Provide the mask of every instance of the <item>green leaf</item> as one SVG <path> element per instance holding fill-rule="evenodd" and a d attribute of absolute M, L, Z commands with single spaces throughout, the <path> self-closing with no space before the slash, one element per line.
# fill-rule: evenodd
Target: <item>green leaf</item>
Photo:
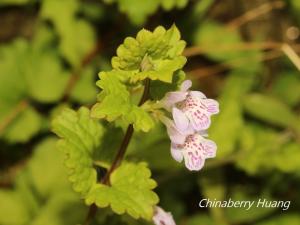
<path fill-rule="evenodd" d="M 166 30 L 160 26 L 156 28 L 153 32 L 143 29 L 137 34 L 136 39 L 129 37 L 125 39 L 123 44 L 118 47 L 116 56 L 112 58 L 112 68 L 119 70 L 131 71 L 130 80 L 131 82 L 135 82 L 149 78 L 153 80 L 159 80 L 170 83 L 172 81 L 173 73 L 183 67 L 186 62 L 186 58 L 181 55 L 186 43 L 180 39 L 180 34 L 176 26 L 174 24 L 170 29 Z"/>
<path fill-rule="evenodd" d="M 241 158 L 236 161 L 236 165 L 244 170 L 251 175 L 256 174 L 263 174 L 277 167 L 275 163 L 274 164 L 274 159 L 282 156 L 280 152 L 283 151 L 283 145 L 289 140 L 286 136 L 275 131 L 269 128 L 264 127 L 260 125 L 250 123 L 242 128 L 241 132 L 241 136 L 240 143 L 243 154 Z M 284 158 L 281 159 L 287 163 Z"/>
<path fill-rule="evenodd" d="M 165 95 L 167 92 L 176 91 L 179 89 L 181 84 L 184 80 L 186 76 L 186 74 L 181 70 L 175 72 L 172 81 L 172 83 L 166 83 L 158 80 L 152 81 L 151 80 L 150 87 L 150 93 L 151 99 L 157 100 L 161 100 Z"/>
<path fill-rule="evenodd" d="M 28 165 L 28 168 L 32 182 L 34 185 L 36 190 L 41 196 L 45 197 L 49 196 L 55 192 L 63 189 L 69 186 L 67 180 L 67 176 L 66 169 L 63 165 L 63 153 L 59 151 L 56 146 L 57 140 L 56 138 L 47 138 L 41 142 L 35 147 L 33 155 Z"/>
<path fill-rule="evenodd" d="M 300 224 L 300 218 L 299 214 L 295 213 L 287 213 L 289 214 L 284 214 L 277 216 L 272 217 L 272 218 L 264 220 L 264 221 L 254 224 L 256 225 L 281 225 L 283 224 L 296 225 Z"/>
<path fill-rule="evenodd" d="M 40 102 L 51 103 L 59 100 L 63 96 L 67 83 L 70 78 L 70 74 L 66 71 L 63 68 L 57 53 L 51 51 L 43 52 L 39 48 L 39 52 L 35 52 L 29 53 L 27 59 L 25 67 L 25 78 L 28 84 L 28 94 L 34 99 Z"/>
<path fill-rule="evenodd" d="M 159 5 L 159 0 L 144 1 L 134 0 L 104 0 L 105 2 L 110 3 L 116 2 L 118 3 L 118 7 L 120 11 L 127 14 L 131 22 L 136 25 L 140 25 L 144 23 L 147 17 L 155 12 Z"/>
<path fill-rule="evenodd" d="M 40 40 L 50 37 L 41 37 L 39 38 L 35 37 L 37 42 L 29 43 L 22 39 L 17 39 L 11 44 L 0 49 L 0 54 L 2 59 L 0 64 L 0 68 L 4 75 L 0 77 L 1 85 L 0 97 L 9 104 L 21 99 L 21 95 L 24 98 L 28 96 L 40 102 L 51 103 L 59 100 L 62 96 L 69 77 L 69 75 L 63 70 L 63 66 L 60 60 L 58 53 L 51 49 L 45 49 L 43 45 L 49 43 L 45 40 Z M 9 94 L 13 89 L 15 96 Z M 20 82 L 15 82 L 17 80 Z"/>
<path fill-rule="evenodd" d="M 299 148 L 300 150 L 300 144 L 295 142 L 290 142 L 282 147 L 278 153 L 279 154 L 274 155 L 274 166 L 281 171 L 287 173 L 292 173 L 298 171 L 300 171 L 300 167 L 299 162 L 300 153 Z"/>
<path fill-rule="evenodd" d="M 236 144 L 239 137 L 239 132 L 235 132 L 241 129 L 244 123 L 243 121 L 242 102 L 242 97 L 252 88 L 255 77 L 252 73 L 246 73 L 242 71 L 237 70 L 232 72 L 227 79 L 225 83 L 224 88 L 222 92 L 219 100 L 220 106 L 220 112 L 218 116 L 212 118 L 212 124 L 209 130 L 210 138 L 216 142 L 218 146 L 218 150 L 217 157 L 222 157 L 228 155 L 235 150 Z M 226 132 L 226 135 L 223 133 Z"/>
<path fill-rule="evenodd" d="M 243 101 L 246 112 L 254 117 L 277 126 L 286 128 L 295 126 L 295 122 L 297 125 L 297 118 L 287 105 L 283 103 L 279 100 L 275 98 L 266 95 L 255 93 L 257 94 L 250 94 L 244 97 Z"/>
<path fill-rule="evenodd" d="M 80 2 L 77 0 L 68 0 L 62 1 L 44 0 L 42 6 L 41 13 L 41 17 L 45 19 L 50 20 L 53 24 L 60 37 L 59 48 L 64 57 L 75 67 L 80 66 L 82 60 L 89 51 L 91 51 L 95 43 L 95 34 L 93 29 L 91 25 L 83 19 L 79 19 L 76 17 L 80 7 Z"/>
<path fill-rule="evenodd" d="M 94 105 L 91 112 L 91 116 L 97 118 L 104 118 L 109 121 L 113 121 L 119 119 L 128 124 L 132 124 L 136 130 L 141 130 L 145 132 L 149 131 L 154 125 L 154 122 L 151 116 L 141 107 L 135 105 L 130 98 L 130 94 L 125 84 L 123 84 L 119 78 L 120 76 L 124 76 L 124 72 L 120 74 L 120 70 L 119 72 L 114 70 L 109 72 L 101 72 L 99 75 L 100 80 L 96 83 L 102 90 L 98 97 L 99 102 Z"/>
<path fill-rule="evenodd" d="M 76 83 L 70 94 L 71 99 L 83 104 L 94 102 L 96 98 L 97 92 L 94 82 L 95 78 L 95 74 L 93 69 L 90 67 L 86 67 L 81 73 L 80 77 Z"/>
<path fill-rule="evenodd" d="M 65 164 L 69 170 L 69 179 L 72 183 L 75 191 L 80 193 L 85 196 L 97 182 L 97 175 L 96 171 L 93 167 L 93 155 L 95 150 L 100 144 L 100 139 L 103 135 L 103 131 L 102 127 L 97 120 L 91 118 L 89 109 L 82 107 L 76 112 L 70 109 L 65 109 L 58 117 L 54 119 L 52 124 L 53 130 L 58 136 L 62 138 L 58 143 L 58 147 L 63 150 L 67 157 L 65 161 Z"/>
<path fill-rule="evenodd" d="M 161 4 L 163 8 L 163 9 L 168 10 L 170 10 L 174 8 L 182 8 L 186 6 L 188 2 L 188 0 L 161 0 Z"/>
<path fill-rule="evenodd" d="M 107 186 L 102 184 L 96 184 L 88 195 L 86 199 L 86 204 L 91 204 L 95 203 L 97 206 L 102 208 L 110 205 L 113 211 L 118 214 L 122 214 L 126 212 L 134 218 L 138 218 L 141 217 L 145 219 L 150 220 L 153 215 L 153 208 L 158 202 L 158 196 L 151 190 L 156 187 L 156 182 L 150 178 L 152 172 L 146 167 L 148 166 L 144 163 L 135 164 L 131 163 L 124 163 L 112 173 L 110 178 L 110 182 L 111 186 Z"/>
<path fill-rule="evenodd" d="M 75 193 L 68 190 L 63 190 L 50 196 L 46 203 L 39 212 L 32 220 L 30 224 L 35 225 L 72 225 L 76 224 L 84 218 L 86 214 L 86 208 L 84 204 L 80 203 L 78 197 Z"/>
<path fill-rule="evenodd" d="M 289 72 L 280 73 L 272 86 L 271 93 L 277 97 L 283 102 L 291 106 L 296 106 L 300 101 L 300 81 L 298 72 L 291 71 L 287 71 Z"/>
<path fill-rule="evenodd" d="M 73 66 L 78 67 L 86 56 L 93 48 L 95 44 L 96 40 L 95 34 L 93 29 L 90 24 L 83 20 L 78 20 L 71 23 L 60 32 L 61 38 L 60 47 L 59 45 L 60 50 L 63 55 Z M 73 37 L 76 36 L 76 38 Z"/>
<path fill-rule="evenodd" d="M 3 137 L 11 143 L 16 142 L 26 143 L 28 140 L 39 132 L 41 128 L 41 120 L 41 116 L 31 107 L 29 106 L 26 108 L 18 115 L 14 119 L 8 126 L 5 130 Z"/>
<path fill-rule="evenodd" d="M 28 223 L 30 219 L 30 215 L 27 209 L 26 205 L 22 200 L 18 193 L 15 192 L 10 190 L 2 190 L 1 188 L 0 193 L 0 197 L 1 201 L 0 208 L 0 224 L 5 225 L 24 225 Z"/>

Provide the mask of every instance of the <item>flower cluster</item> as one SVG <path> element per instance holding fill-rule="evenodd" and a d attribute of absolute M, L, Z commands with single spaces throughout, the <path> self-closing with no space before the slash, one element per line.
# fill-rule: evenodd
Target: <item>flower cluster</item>
<path fill-rule="evenodd" d="M 180 163 L 183 159 L 185 162 L 185 166 L 190 170 L 199 171 L 204 165 L 205 159 L 215 157 L 217 146 L 213 141 L 206 139 L 207 135 L 206 131 L 209 127 L 211 123 L 210 116 L 219 112 L 219 106 L 218 102 L 212 99 L 208 99 L 202 92 L 196 91 L 190 91 L 189 89 L 192 85 L 191 80 L 187 80 L 182 83 L 179 91 L 171 92 L 167 93 L 162 102 L 164 108 L 172 113 L 173 120 L 162 116 L 161 121 L 166 125 L 168 134 L 171 140 L 171 154 L 174 159 Z"/>

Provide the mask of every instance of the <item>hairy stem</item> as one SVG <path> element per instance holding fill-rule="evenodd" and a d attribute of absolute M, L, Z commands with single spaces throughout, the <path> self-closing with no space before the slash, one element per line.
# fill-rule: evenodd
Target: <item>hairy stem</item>
<path fill-rule="evenodd" d="M 131 123 L 127 128 L 126 132 L 119 149 L 115 157 L 109 170 L 107 171 L 105 175 L 101 181 L 102 184 L 106 184 L 109 185 L 109 180 L 110 176 L 115 169 L 119 166 L 124 158 L 126 151 L 132 137 L 134 130 L 133 126 Z M 95 216 L 97 211 L 97 206 L 93 203 L 90 207 L 85 220 L 84 225 L 89 225 L 92 220 Z M 139 106 L 141 106 L 148 98 L 149 91 L 150 87 L 150 80 L 146 78 L 145 82 L 143 94 L 138 105 Z"/>

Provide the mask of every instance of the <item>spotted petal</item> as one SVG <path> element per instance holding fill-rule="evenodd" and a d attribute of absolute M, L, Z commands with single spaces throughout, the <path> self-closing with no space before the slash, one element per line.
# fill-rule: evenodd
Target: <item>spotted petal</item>
<path fill-rule="evenodd" d="M 212 99 L 204 99 L 203 102 L 206 107 L 208 112 L 211 114 L 215 114 L 219 113 L 219 103 L 216 101 Z"/>
<path fill-rule="evenodd" d="M 210 140 L 204 139 L 203 143 L 200 144 L 201 148 L 201 150 L 203 154 L 205 157 L 206 158 L 214 158 L 216 155 L 217 146 L 215 142 Z"/>
<path fill-rule="evenodd" d="M 184 152 L 183 155 L 184 155 L 185 165 L 189 170 L 194 171 L 198 171 L 202 169 L 204 165 L 205 159 L 203 155 L 201 155 L 199 150 L 195 149 L 193 150 L 189 150 Z"/>

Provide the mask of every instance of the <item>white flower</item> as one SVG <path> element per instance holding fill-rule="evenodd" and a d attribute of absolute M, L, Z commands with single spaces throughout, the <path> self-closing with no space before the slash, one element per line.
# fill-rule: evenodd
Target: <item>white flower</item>
<path fill-rule="evenodd" d="M 176 224 L 171 213 L 170 212 L 166 212 L 161 208 L 157 206 L 156 205 L 153 218 L 152 218 L 155 225 L 176 225 Z"/>
<path fill-rule="evenodd" d="M 162 101 L 164 106 L 167 110 L 172 111 L 173 116 L 175 125 L 180 131 L 184 132 L 187 130 L 194 129 L 195 131 L 199 131 L 206 130 L 210 125 L 211 121 L 210 116 L 219 112 L 219 106 L 218 102 L 212 99 L 208 99 L 202 92 L 198 91 L 188 91 L 192 84 L 190 80 L 185 80 L 181 86 L 180 91 L 171 92 L 167 93 L 165 97 Z"/>

